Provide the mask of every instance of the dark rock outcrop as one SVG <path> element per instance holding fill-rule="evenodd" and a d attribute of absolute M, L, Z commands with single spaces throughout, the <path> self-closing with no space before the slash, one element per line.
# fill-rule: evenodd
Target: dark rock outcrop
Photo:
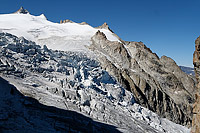
<path fill-rule="evenodd" d="M 197 91 L 195 95 L 195 100 L 196 100 L 193 106 L 193 113 L 192 128 L 191 133 L 199 133 L 200 131 L 200 37 L 198 37 L 195 42 L 195 50 L 193 56 L 193 62 L 194 66 L 195 74 L 197 81 Z"/>
<path fill-rule="evenodd" d="M 143 106 L 148 108 L 153 111 L 158 113 L 159 115 L 175 122 L 182 125 L 191 126 L 192 114 L 192 105 L 194 101 L 193 97 L 195 88 L 195 83 L 191 77 L 190 77 L 181 70 L 171 58 L 164 56 L 160 58 L 148 48 L 141 42 L 110 42 L 102 32 L 98 31 L 92 38 L 92 44 L 90 47 L 90 49 L 98 54 L 102 67 L 118 80 L 126 89 L 132 92 L 135 98 L 136 102 Z"/>
<path fill-rule="evenodd" d="M 64 20 L 60 20 L 60 24 L 65 23 L 74 23 L 74 22 L 68 19 Z"/>
<path fill-rule="evenodd" d="M 28 10 L 27 10 L 22 7 L 17 11 L 14 13 L 25 14 L 29 14 Z"/>

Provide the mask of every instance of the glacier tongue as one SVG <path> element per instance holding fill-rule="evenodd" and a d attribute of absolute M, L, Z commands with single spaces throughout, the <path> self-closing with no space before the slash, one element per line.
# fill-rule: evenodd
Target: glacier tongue
<path fill-rule="evenodd" d="M 19 38 L 13 35 L 6 33 L 0 33 L 0 71 L 1 77 L 5 79 L 15 86 L 23 95 L 36 99 L 42 104 L 49 106 L 53 106 L 59 109 L 75 111 L 95 121 L 115 126 L 120 132 L 181 132 L 183 133 L 191 131 L 185 127 L 175 124 L 165 119 L 160 118 L 158 115 L 135 103 L 133 95 L 122 87 L 115 79 L 102 69 L 99 63 L 94 56 L 88 55 L 82 52 L 74 51 L 66 51 L 50 50 L 44 45 L 42 48 L 34 43 L 23 38 Z M 0 122 L 0 126 L 6 126 L 6 122 L 13 121 L 7 118 L 4 122 Z M 1 106 L 1 110 L 5 106 Z M 12 129 L 16 131 L 20 129 Z M 1 88 L 2 92 L 5 89 Z M 2 119 L 0 115 L 0 121 Z"/>

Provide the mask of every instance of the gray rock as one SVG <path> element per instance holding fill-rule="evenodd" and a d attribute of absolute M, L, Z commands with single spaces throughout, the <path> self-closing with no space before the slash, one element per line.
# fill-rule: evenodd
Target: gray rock
<path fill-rule="evenodd" d="M 100 26 L 96 27 L 96 29 L 106 29 L 112 32 L 113 33 L 114 33 L 109 27 L 107 23 L 106 22 Z"/>
<path fill-rule="evenodd" d="M 199 133 L 200 131 L 200 72 L 199 74 L 200 70 L 200 57 L 199 59 L 200 53 L 200 37 L 198 37 L 195 41 L 195 50 L 193 56 L 193 62 L 194 66 L 195 74 L 197 81 L 197 88 L 195 96 L 195 103 L 193 105 L 193 113 L 192 126 L 191 133 Z"/>
<path fill-rule="evenodd" d="M 121 83 L 123 87 L 132 92 L 137 103 L 157 113 L 161 116 L 180 124 L 184 125 L 191 126 L 192 114 L 192 105 L 194 102 L 193 96 L 195 92 L 195 81 L 189 76 L 182 71 L 171 58 L 164 56 L 160 58 L 148 48 L 141 42 L 127 42 L 123 41 L 123 43 L 117 42 L 112 42 L 107 39 L 103 32 L 98 31 L 92 38 L 92 44 L 89 48 L 97 54 L 98 54 L 98 59 L 104 69 L 117 79 L 117 81 Z"/>

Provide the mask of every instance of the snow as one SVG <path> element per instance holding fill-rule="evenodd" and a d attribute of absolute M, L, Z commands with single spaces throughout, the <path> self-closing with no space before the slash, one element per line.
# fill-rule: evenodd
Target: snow
<path fill-rule="evenodd" d="M 117 37 L 110 31 L 106 29 L 97 29 L 92 27 L 88 25 L 83 25 L 76 23 L 62 23 L 62 24 L 50 22 L 46 18 L 43 14 L 39 16 L 34 16 L 30 14 L 2 14 L 4 15 L 0 15 L 0 31 L 10 33 L 19 37 L 23 36 L 24 37 L 29 40 L 35 41 L 38 44 L 42 45 L 46 45 L 51 49 L 57 50 L 72 51 L 84 51 L 88 49 L 84 46 L 89 46 L 91 43 L 91 37 L 99 30 L 105 34 L 109 41 L 119 41 Z"/>

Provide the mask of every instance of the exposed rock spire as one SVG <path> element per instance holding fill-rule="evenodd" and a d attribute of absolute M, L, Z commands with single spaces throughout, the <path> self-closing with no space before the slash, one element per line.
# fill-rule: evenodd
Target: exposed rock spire
<path fill-rule="evenodd" d="M 104 29 L 108 29 L 109 27 L 107 23 L 105 22 L 104 24 L 96 28 Z"/>
<path fill-rule="evenodd" d="M 195 96 L 195 100 L 196 100 L 193 106 L 193 113 L 192 128 L 191 133 L 200 133 L 200 37 L 198 37 L 195 42 L 195 50 L 193 56 L 193 62 L 194 66 L 195 74 L 197 81 L 197 92 Z"/>
<path fill-rule="evenodd" d="M 17 11 L 14 13 L 25 14 L 29 14 L 28 10 L 27 10 L 22 7 Z"/>
<path fill-rule="evenodd" d="M 98 27 L 95 28 L 100 29 L 105 29 L 109 30 L 113 33 L 114 33 L 109 27 L 107 23 L 105 22 L 104 24 Z"/>

